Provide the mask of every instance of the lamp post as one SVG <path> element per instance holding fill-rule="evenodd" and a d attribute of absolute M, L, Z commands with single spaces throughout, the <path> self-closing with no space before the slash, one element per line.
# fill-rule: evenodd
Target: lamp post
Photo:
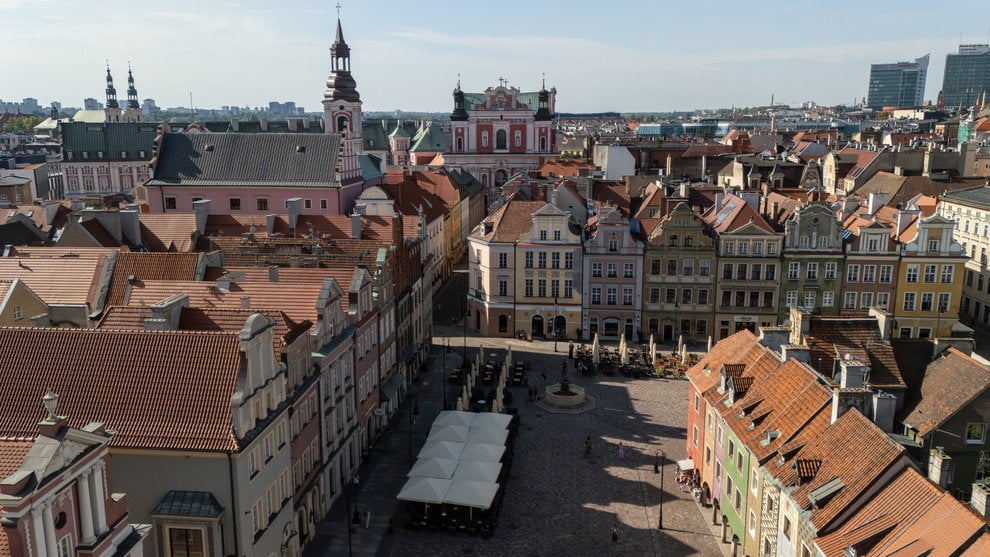
<path fill-rule="evenodd" d="M 441 350 L 442 358 L 442 379 L 441 383 L 443 395 L 443 409 L 447 411 L 447 401 L 446 397 L 447 387 L 446 383 L 447 381 L 446 367 L 445 358 L 447 350 L 445 346 L 442 346 Z"/>
<path fill-rule="evenodd" d="M 350 500 L 349 495 L 345 488 L 344 492 L 345 496 L 345 521 L 347 526 L 348 534 L 348 556 L 352 557 L 352 538 L 351 534 L 353 529 L 353 525 L 351 521 L 350 512 Z"/>
<path fill-rule="evenodd" d="M 463 319 L 463 354 L 462 366 L 463 368 L 467 361 L 466 336 L 466 332 L 468 319 L 471 315 L 471 311 L 470 307 L 466 307 Z"/>
<path fill-rule="evenodd" d="M 658 529 L 663 529 L 663 486 L 664 482 L 663 467 L 665 455 L 662 450 L 656 450 L 654 467 L 655 473 L 659 473 L 660 477 L 660 490 L 659 495 L 660 499 L 659 510 Z"/>
<path fill-rule="evenodd" d="M 557 327 L 557 318 L 559 309 L 558 308 L 558 297 L 554 295 L 554 314 L 552 326 L 553 326 L 554 346 L 554 352 L 557 353 L 558 349 L 557 343 L 560 336 L 560 332 Z"/>
<path fill-rule="evenodd" d="M 418 404 L 414 405 L 412 400 L 410 400 L 410 405 L 408 423 L 408 449 L 409 467 L 411 470 L 413 463 L 412 438 L 414 420 L 414 415 L 418 413 Z M 415 396 L 410 398 L 415 398 Z"/>

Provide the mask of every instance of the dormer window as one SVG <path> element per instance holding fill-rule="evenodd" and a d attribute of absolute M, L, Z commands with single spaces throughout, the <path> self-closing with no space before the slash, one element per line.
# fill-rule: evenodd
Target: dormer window
<path fill-rule="evenodd" d="M 931 252 L 935 252 L 939 251 L 939 240 L 937 239 L 930 239 L 928 242 L 928 251 Z"/>
<path fill-rule="evenodd" d="M 808 236 L 806 236 L 802 235 L 799 240 L 799 244 L 800 248 L 808 248 L 809 246 L 809 240 Z"/>
<path fill-rule="evenodd" d="M 547 231 L 545 230 L 540 230 L 539 233 L 539 239 L 542 240 L 546 240 L 547 238 Z"/>

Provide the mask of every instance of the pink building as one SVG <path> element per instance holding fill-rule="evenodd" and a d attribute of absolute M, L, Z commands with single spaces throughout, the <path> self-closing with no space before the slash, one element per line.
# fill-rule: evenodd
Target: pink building
<path fill-rule="evenodd" d="M 119 496 L 110 497 L 107 442 L 111 439 L 100 424 L 90 424 L 80 429 L 69 428 L 67 417 L 57 416 L 58 396 L 50 391 L 42 400 L 49 415 L 38 425 L 38 435 L 32 439 L 0 439 L 0 508 L 3 518 L 3 527 L 0 533 L 0 555 L 16 557 L 41 555 L 120 556 L 140 557 L 143 553 L 143 541 L 151 526 L 127 524 L 127 499 Z"/>
<path fill-rule="evenodd" d="M 603 339 L 617 339 L 624 333 L 627 341 L 635 342 L 634 331 L 640 331 L 644 245 L 631 234 L 629 221 L 617 207 L 602 206 L 598 214 L 588 219 L 588 237 L 584 243 L 583 274 L 584 278 L 583 297 L 585 304 L 582 327 L 582 338 L 593 338 L 596 332 Z"/>

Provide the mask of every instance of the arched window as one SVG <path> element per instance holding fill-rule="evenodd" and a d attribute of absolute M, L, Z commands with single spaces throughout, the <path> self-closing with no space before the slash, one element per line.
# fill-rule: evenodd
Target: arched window
<path fill-rule="evenodd" d="M 488 175 L 486 174 L 482 174 L 481 179 L 482 185 L 487 186 L 488 184 Z"/>
<path fill-rule="evenodd" d="M 498 319 L 498 330 L 501 334 L 507 332 L 508 328 L 508 319 L 506 315 L 500 315 Z"/>
<path fill-rule="evenodd" d="M 482 147 L 487 148 L 489 144 L 489 135 L 487 130 L 486 130 L 482 132 L 481 137 L 481 141 Z"/>
<path fill-rule="evenodd" d="M 463 151 L 463 138 L 459 137 L 456 140 L 456 151 L 460 152 Z"/>
<path fill-rule="evenodd" d="M 818 238 L 818 247 L 822 248 L 826 248 L 829 247 L 829 239 L 828 237 L 823 235 Z"/>
<path fill-rule="evenodd" d="M 809 238 L 806 236 L 801 236 L 799 242 L 800 247 L 803 248 L 808 248 L 809 246 Z"/>
<path fill-rule="evenodd" d="M 342 115 L 337 118 L 337 132 L 344 135 L 347 130 L 347 117 Z"/>
<path fill-rule="evenodd" d="M 547 138 L 545 137 L 541 137 L 540 140 L 540 150 L 542 151 L 546 151 L 547 149 Z"/>
<path fill-rule="evenodd" d="M 507 149 L 507 134 L 504 129 L 496 130 L 496 149 Z"/>
<path fill-rule="evenodd" d="M 519 148 L 522 144 L 522 136 L 521 132 L 518 130 L 514 132 L 514 146 Z"/>

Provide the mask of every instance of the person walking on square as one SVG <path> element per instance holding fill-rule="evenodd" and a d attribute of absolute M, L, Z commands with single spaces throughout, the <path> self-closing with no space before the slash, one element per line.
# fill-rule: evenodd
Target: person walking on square
<path fill-rule="evenodd" d="M 366 529 L 370 529 L 371 516 L 371 512 L 369 508 L 366 508 L 364 513 L 365 523 Z"/>
<path fill-rule="evenodd" d="M 618 446 L 617 455 L 620 459 L 624 458 L 624 447 L 622 442 L 620 441 Z"/>
<path fill-rule="evenodd" d="M 591 436 L 588 436 L 585 441 L 585 455 L 590 457 L 592 446 Z"/>
<path fill-rule="evenodd" d="M 613 544 L 618 542 L 619 534 L 619 532 L 616 524 L 613 524 L 611 531 L 611 539 L 613 543 Z"/>

